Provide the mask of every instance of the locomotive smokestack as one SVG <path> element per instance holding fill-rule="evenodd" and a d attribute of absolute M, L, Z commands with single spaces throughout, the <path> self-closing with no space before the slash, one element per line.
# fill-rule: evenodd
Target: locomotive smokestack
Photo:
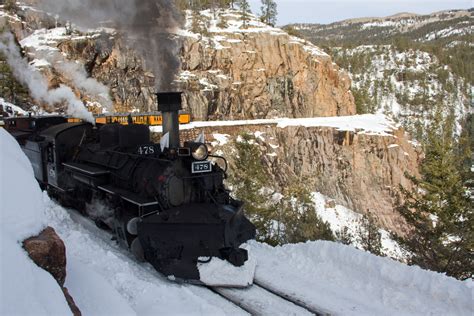
<path fill-rule="evenodd" d="M 171 92 L 167 93 L 157 93 L 158 110 L 162 112 L 163 125 L 163 135 L 169 132 L 169 144 L 170 148 L 177 148 L 180 146 L 179 129 L 179 111 L 182 107 L 181 106 L 181 92 Z"/>

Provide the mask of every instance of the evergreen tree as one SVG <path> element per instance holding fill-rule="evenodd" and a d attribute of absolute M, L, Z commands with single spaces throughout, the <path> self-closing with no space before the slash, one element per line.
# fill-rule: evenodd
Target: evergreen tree
<path fill-rule="evenodd" d="M 397 209 L 412 229 L 404 236 L 395 236 L 398 242 L 411 255 L 410 263 L 418 265 L 424 268 L 440 272 L 444 272 L 448 275 L 461 279 L 470 278 L 474 272 L 474 264 L 472 258 L 474 246 L 473 226 L 474 227 L 473 204 L 466 192 L 459 168 L 462 158 L 456 150 L 456 143 L 453 137 L 453 131 L 455 124 L 454 114 L 443 119 L 442 111 L 438 111 L 427 131 L 427 139 L 424 145 L 425 157 L 421 166 L 421 178 L 411 177 L 415 188 L 411 191 L 401 188 L 404 200 Z"/>
<path fill-rule="evenodd" d="M 366 215 L 365 213 L 359 223 L 357 240 L 361 245 L 363 249 L 371 253 L 379 256 L 383 256 L 382 249 L 381 238 L 381 234 L 377 225 L 375 219 L 369 211 Z"/>
<path fill-rule="evenodd" d="M 267 202 L 271 199 L 270 195 L 263 192 L 262 188 L 269 186 L 269 176 L 263 166 L 261 158 L 260 152 L 254 143 L 255 139 L 250 135 L 246 134 L 241 134 L 242 140 L 234 143 L 237 153 L 237 157 L 230 180 L 236 197 L 245 202 L 245 211 L 257 229 L 257 240 L 277 245 L 279 241 L 273 238 L 272 225 L 271 219 L 278 217 L 276 208 L 270 207 Z"/>
<path fill-rule="evenodd" d="M 241 17 L 243 24 L 242 26 L 244 29 L 248 27 L 249 15 L 248 13 L 250 12 L 250 5 L 248 1 L 249 0 L 238 0 L 238 4 L 241 12 Z"/>
<path fill-rule="evenodd" d="M 284 243 L 294 243 L 318 240 L 336 240 L 328 223 L 323 221 L 315 212 L 315 208 L 308 191 L 302 183 L 294 183 L 287 186 L 284 191 L 284 197 L 278 206 L 280 213 L 280 217 L 276 219 L 284 225 L 284 235 L 278 239 Z"/>
<path fill-rule="evenodd" d="M 261 21 L 272 26 L 275 26 L 277 17 L 277 4 L 272 0 L 261 0 L 262 5 L 261 8 Z"/>
<path fill-rule="evenodd" d="M 15 78 L 11 69 L 6 60 L 6 57 L 0 52 L 0 97 L 4 98 L 7 101 L 20 106 L 23 106 L 30 101 L 28 89 L 19 82 Z M 0 32 L 2 31 L 0 28 Z"/>
<path fill-rule="evenodd" d="M 9 12 L 15 13 L 19 9 L 17 4 L 16 1 L 17 0 L 5 0 L 4 9 Z"/>
<path fill-rule="evenodd" d="M 275 192 L 271 189 L 274 185 L 268 172 L 265 168 L 261 158 L 262 154 L 255 142 L 253 135 L 241 134 L 241 140 L 234 143 L 237 152 L 235 164 L 232 168 L 233 173 L 229 179 L 232 185 L 235 197 L 245 202 L 245 210 L 250 219 L 257 229 L 257 240 L 274 245 L 322 239 L 327 240 L 335 240 L 328 223 L 324 222 L 317 216 L 308 191 L 302 183 L 290 183 L 283 190 L 283 196 L 279 202 L 275 203 L 272 198 Z"/>
<path fill-rule="evenodd" d="M 348 245 L 352 244 L 354 237 L 347 226 L 344 227 L 335 233 L 335 235 L 336 241 L 346 245 Z"/>

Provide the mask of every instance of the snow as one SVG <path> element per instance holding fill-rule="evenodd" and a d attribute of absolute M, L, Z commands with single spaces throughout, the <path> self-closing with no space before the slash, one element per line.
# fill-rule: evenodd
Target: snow
<path fill-rule="evenodd" d="M 343 206 L 335 203 L 335 207 L 328 207 L 329 201 L 335 201 L 318 192 L 311 192 L 311 199 L 314 204 L 315 210 L 318 215 L 323 221 L 328 223 L 333 232 L 339 232 L 345 228 L 347 228 L 348 233 L 353 236 L 353 239 L 351 245 L 359 249 L 363 249 L 359 241 L 355 237 L 359 235 L 359 230 L 361 230 L 360 225 L 363 215 Z M 403 252 L 398 244 L 391 239 L 389 232 L 383 229 L 378 229 L 381 235 L 382 253 L 392 258 L 401 260 L 405 259 Z"/>
<path fill-rule="evenodd" d="M 261 125 L 276 125 L 281 128 L 301 126 L 306 127 L 328 127 L 335 128 L 342 131 L 353 131 L 359 133 L 365 133 L 376 134 L 386 136 L 390 136 L 392 132 L 398 128 L 396 124 L 383 114 L 365 114 L 363 115 L 328 117 L 300 118 L 281 118 L 269 119 L 214 121 L 197 121 L 186 124 L 180 125 L 180 129 L 184 130 L 205 127 L 230 126 Z M 162 126 L 150 127 L 153 132 L 162 132 Z"/>
<path fill-rule="evenodd" d="M 213 257 L 209 263 L 198 263 L 198 268 L 200 276 L 200 280 L 205 284 L 209 286 L 223 286 L 232 285 L 236 287 L 246 287 L 252 284 L 255 272 L 257 261 L 253 256 L 250 245 L 243 244 L 240 248 L 248 250 L 249 258 L 242 267 L 235 267 L 227 261 L 214 257 Z M 202 260 L 206 260 L 208 258 L 199 258 Z"/>
<path fill-rule="evenodd" d="M 395 26 L 397 23 L 393 21 L 387 20 L 389 21 L 381 21 L 365 23 L 361 26 L 362 28 L 363 29 L 375 27 L 384 27 Z"/>
<path fill-rule="evenodd" d="M 49 62 L 44 59 L 35 59 L 30 62 L 30 65 L 38 69 L 44 67 L 49 67 L 52 65 Z"/>
<path fill-rule="evenodd" d="M 441 274 L 423 270 L 415 266 L 410 267 L 387 258 L 378 257 L 344 245 L 325 241 L 318 241 L 299 244 L 291 244 L 275 248 L 261 243 L 250 243 L 259 261 L 256 272 L 256 280 L 260 283 L 286 293 L 292 293 L 309 305 L 321 306 L 337 315 L 473 315 L 472 290 L 463 282 L 445 276 Z"/>
<path fill-rule="evenodd" d="M 1 261 L 0 288 L 0 315 L 66 315 L 71 313 L 61 290 L 56 281 L 49 273 L 43 270 L 31 261 L 22 246 L 22 241 L 27 238 L 38 234 L 46 225 L 40 189 L 35 180 L 30 162 L 22 152 L 18 144 L 5 130 L 0 128 L 0 142 L 2 146 L 0 157 L 0 236 L 1 243 L 0 252 Z M 15 190 L 11 190 L 13 183 Z"/>
<path fill-rule="evenodd" d="M 187 315 L 224 315 L 227 311 L 231 314 L 239 313 L 239 309 L 206 289 L 195 286 L 171 282 L 154 270 L 152 266 L 146 263 L 138 263 L 129 252 L 121 248 L 112 241 L 109 234 L 99 229 L 90 221 L 75 212 L 69 212 L 50 200 L 48 196 L 44 194 L 48 220 L 55 228 L 66 246 L 69 261 L 77 262 L 83 271 L 90 271 L 101 276 L 101 280 L 96 279 L 93 286 L 112 289 L 108 292 L 91 290 L 100 295 L 96 300 L 104 302 L 110 301 L 119 304 L 126 303 L 135 315 L 157 315 L 164 314 Z M 114 315 L 115 307 L 108 305 L 96 308 L 98 314 Z M 93 307 L 89 302 L 89 293 L 83 289 L 81 296 L 85 302 L 85 308 Z M 83 283 L 79 278 L 80 283 L 72 287 L 80 290 Z M 76 278 L 65 282 L 75 282 Z M 105 312 L 102 308 L 108 308 Z M 80 309 L 83 307 L 78 304 Z"/>
<path fill-rule="evenodd" d="M 226 134 L 213 133 L 212 135 L 215 140 L 215 142 L 212 142 L 212 144 L 214 147 L 217 146 L 222 146 L 228 143 L 230 135 Z"/>
<path fill-rule="evenodd" d="M 59 49 L 55 47 L 51 47 L 61 40 L 64 40 L 68 38 L 66 28 L 64 27 L 57 27 L 59 28 L 47 29 L 43 29 L 35 30 L 32 34 L 20 41 L 20 44 L 22 47 L 33 48 L 38 51 L 45 50 L 54 51 L 58 51 Z"/>
<path fill-rule="evenodd" d="M 54 278 L 31 262 L 19 242 L 25 238 L 37 233 L 47 224 L 54 227 L 66 245 L 68 262 L 66 284 L 84 315 L 126 314 L 147 315 L 165 314 L 182 315 L 226 315 L 245 314 L 241 309 L 206 288 L 171 282 L 158 273 L 148 263 L 139 263 L 126 251 L 118 247 L 110 238 L 110 234 L 100 230 L 90 221 L 74 212 L 65 210 L 40 191 L 34 179 L 31 166 L 15 141 L 6 131 L 0 128 L 0 137 L 2 145 L 1 160 L 1 249 L 1 299 L 0 314 L 51 315 L 71 314 L 61 291 Z M 251 256 L 258 261 L 255 273 L 255 280 L 277 291 L 290 294 L 306 304 L 327 310 L 333 314 L 356 315 L 371 315 L 392 314 L 471 315 L 473 311 L 472 302 L 472 281 L 461 282 L 438 273 L 426 271 L 335 243 L 320 241 L 274 247 L 251 241 Z M 218 290 L 254 304 L 253 309 L 283 313 L 293 311 L 288 305 L 284 310 L 255 286 L 240 292 L 236 289 Z M 10 190 L 12 178 L 16 185 Z"/>
<path fill-rule="evenodd" d="M 65 285 L 73 298 L 77 306 L 79 306 L 83 315 L 127 315 L 131 315 L 135 314 L 134 310 L 129 306 L 127 301 L 99 274 L 76 259 L 69 257 L 67 263 L 67 277 Z M 107 296 L 105 302 L 104 299 L 105 292 Z"/>
<path fill-rule="evenodd" d="M 26 37 L 20 41 L 20 45 L 25 48 L 31 48 L 37 51 L 47 51 L 54 52 L 60 50 L 56 47 L 59 42 L 66 40 L 78 41 L 92 38 L 96 38 L 100 36 L 99 32 L 113 32 L 113 29 L 101 28 L 92 31 L 86 35 L 69 35 L 66 27 L 55 27 L 57 28 L 45 29 L 39 29 L 35 30 L 32 34 Z"/>
<path fill-rule="evenodd" d="M 434 108 L 421 109 L 412 105 L 417 99 L 426 98 L 431 102 L 442 101 L 445 108 L 454 109 L 456 117 L 460 120 L 469 112 L 470 95 L 465 92 L 472 88 L 464 79 L 453 74 L 447 65 L 442 65 L 438 59 L 432 54 L 418 50 L 397 51 L 395 47 L 388 45 L 364 45 L 351 49 L 337 49 L 336 53 L 342 57 L 344 53 L 350 56 L 362 55 L 370 59 L 369 65 L 362 71 L 358 71 L 351 74 L 352 86 L 357 89 L 367 91 L 376 104 L 376 113 L 389 115 L 397 120 L 410 134 L 415 135 L 419 124 L 429 124 Z M 439 77 L 438 69 L 448 70 L 447 84 L 442 81 Z M 449 85 L 454 88 L 454 92 L 448 89 Z M 459 123 L 456 130 L 460 130 Z"/>
<path fill-rule="evenodd" d="M 6 107 L 10 107 L 13 111 L 14 113 L 12 114 L 16 115 L 20 114 L 21 115 L 27 115 L 28 113 L 28 112 L 13 104 L 8 102 L 4 99 L 0 97 L 0 104 L 1 106 L 2 104 L 4 112 L 6 109 Z"/>
<path fill-rule="evenodd" d="M 474 31 L 474 25 L 471 25 L 466 27 L 460 28 L 453 26 L 440 30 L 428 33 L 425 37 L 426 42 L 427 41 L 431 41 L 436 39 L 443 38 L 455 35 L 463 35 L 472 34 Z"/>

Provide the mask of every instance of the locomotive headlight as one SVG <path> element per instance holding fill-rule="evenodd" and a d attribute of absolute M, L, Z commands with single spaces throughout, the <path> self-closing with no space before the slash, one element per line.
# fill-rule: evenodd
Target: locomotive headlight
<path fill-rule="evenodd" d="M 208 156 L 208 150 L 206 145 L 201 143 L 202 144 L 196 144 L 197 146 L 193 148 L 192 149 L 192 157 L 197 160 L 205 160 Z"/>

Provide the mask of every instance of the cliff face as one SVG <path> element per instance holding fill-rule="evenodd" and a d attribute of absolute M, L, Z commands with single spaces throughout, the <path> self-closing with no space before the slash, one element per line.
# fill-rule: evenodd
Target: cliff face
<path fill-rule="evenodd" d="M 400 185 L 410 189 L 411 183 L 404 174 L 418 175 L 418 163 L 421 158 L 421 152 L 408 141 L 402 129 L 396 129 L 384 134 L 357 131 L 342 131 L 332 127 L 289 126 L 282 128 L 274 124 L 262 125 L 206 127 L 193 131 L 193 137 L 202 130 L 214 146 L 213 152 L 224 153 L 232 165 L 236 154 L 232 154 L 234 142 L 242 132 L 255 134 L 256 145 L 261 152 L 262 162 L 273 178 L 275 185 L 274 189 L 278 190 L 297 179 L 303 182 L 310 191 L 319 192 L 335 200 L 335 202 L 361 213 L 370 212 L 377 217 L 381 226 L 390 230 L 403 231 L 403 224 L 394 208 Z M 224 137 L 228 142 L 218 142 Z M 230 172 L 236 171 L 231 167 Z"/>
<path fill-rule="evenodd" d="M 190 111 L 196 120 L 221 119 L 241 119 L 279 117 L 301 117 L 347 115 L 355 114 L 355 105 L 350 89 L 351 83 L 349 77 L 332 62 L 331 58 L 317 47 L 291 36 L 279 29 L 272 28 L 251 18 L 247 27 L 242 27 L 238 14 L 234 11 L 225 10 L 213 15 L 204 10 L 197 18 L 204 26 L 192 32 L 193 17 L 188 14 L 188 22 L 184 29 L 176 30 L 176 39 L 182 43 L 181 54 L 182 69 L 175 81 L 176 88 L 184 91 L 185 109 Z M 61 23 L 42 13 L 24 7 L 15 18 L 8 19 L 19 41 L 36 36 L 36 42 L 43 40 L 43 44 L 61 52 L 70 60 L 78 61 L 84 65 L 88 74 L 110 87 L 112 99 L 117 111 L 128 111 L 133 109 L 147 111 L 157 109 L 153 98 L 155 77 L 144 68 L 142 61 L 131 48 L 127 47 L 119 33 L 105 29 L 84 33 L 75 30 L 66 32 L 64 28 L 53 28 Z M 48 67 L 42 67 L 42 71 L 49 74 L 53 84 L 68 81 L 56 73 L 54 63 Z M 40 49 L 34 46 L 22 45 L 31 58 L 42 58 Z M 33 33 L 36 28 L 49 28 L 40 39 Z"/>
<path fill-rule="evenodd" d="M 212 15 L 209 22 L 211 32 L 207 37 L 188 32 L 184 34 L 182 72 L 179 79 L 183 88 L 187 102 L 197 119 L 235 119 L 254 118 L 331 116 L 356 114 L 353 98 L 349 90 L 351 84 L 349 77 L 334 64 L 329 56 L 314 46 L 279 30 L 267 27 L 255 21 L 246 29 L 238 27 L 236 20 L 227 20 L 227 28 L 213 26 Z M 226 15 L 217 17 L 223 19 Z"/>

